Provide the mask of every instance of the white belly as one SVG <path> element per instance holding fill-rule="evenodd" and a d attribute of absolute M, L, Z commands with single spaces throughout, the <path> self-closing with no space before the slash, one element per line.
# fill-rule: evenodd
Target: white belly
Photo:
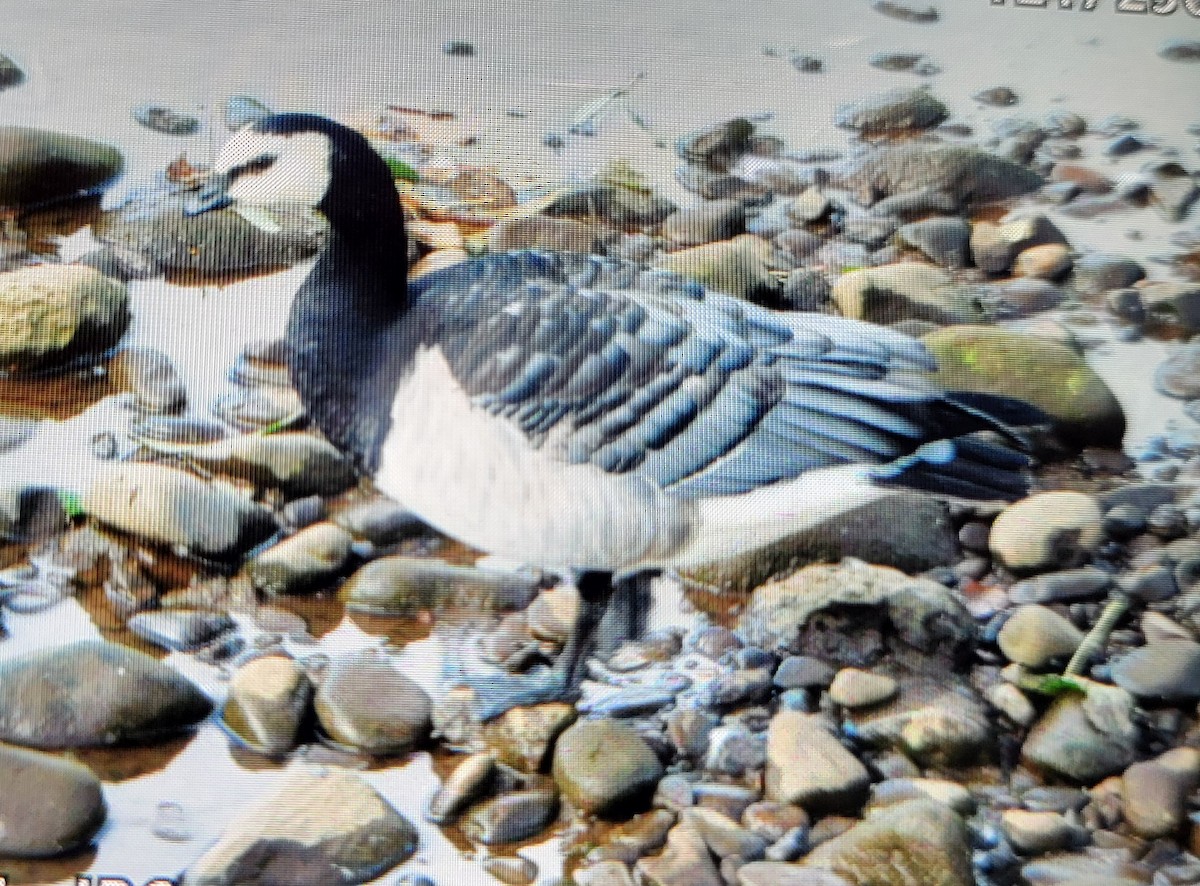
<path fill-rule="evenodd" d="M 533 565 L 618 570 L 659 563 L 688 537 L 696 505 L 667 497 L 644 481 L 607 473 L 590 464 L 568 464 L 534 448 L 517 427 L 472 405 L 437 349 L 426 349 L 417 354 L 413 371 L 400 383 L 391 412 L 392 425 L 375 479 L 379 488 L 446 534 L 479 549 Z"/>

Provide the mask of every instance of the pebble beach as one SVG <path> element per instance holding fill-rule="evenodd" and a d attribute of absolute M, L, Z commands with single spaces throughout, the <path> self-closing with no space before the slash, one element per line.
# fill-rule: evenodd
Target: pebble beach
<path fill-rule="evenodd" d="M 422 10 L 363 0 L 257 7 L 221 0 L 187 11 L 154 1 L 0 3 L 8 23 L 0 41 L 0 786 L 0 884 L 295 884 L 618 886 L 1129 886 L 1200 883 L 1200 111 L 1200 8 L 1167 2 L 1143 13 L 964 0 L 649 4 L 454 3 Z M 1036 460 L 1032 492 L 1018 501 L 964 504 L 899 491 L 782 541 L 642 583 L 616 601 L 579 696 L 492 714 L 464 675 L 536 671 L 556 661 L 581 605 L 568 579 L 464 548 L 371 488 L 311 424 L 287 371 L 286 312 L 328 233 L 322 217 L 285 207 L 263 220 L 222 211 L 185 219 L 182 203 L 236 127 L 281 110 L 324 114 L 362 131 L 391 166 L 407 218 L 412 279 L 476 256 L 522 249 L 593 254 L 599 276 L 695 282 L 777 310 L 834 313 L 894 328 L 925 342 L 944 387 L 1032 403 L 1044 419 L 1022 432 Z"/>

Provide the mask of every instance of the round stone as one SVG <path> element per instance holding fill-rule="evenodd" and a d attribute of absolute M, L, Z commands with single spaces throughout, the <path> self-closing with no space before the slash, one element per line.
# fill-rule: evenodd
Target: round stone
<path fill-rule="evenodd" d="M 989 541 L 992 554 L 1014 571 L 1030 572 L 1055 568 L 1068 568 L 1079 565 L 1096 549 L 1103 537 L 1101 510 L 1092 496 L 1072 491 L 1055 491 L 1035 494 L 1007 507 L 993 523 Z"/>

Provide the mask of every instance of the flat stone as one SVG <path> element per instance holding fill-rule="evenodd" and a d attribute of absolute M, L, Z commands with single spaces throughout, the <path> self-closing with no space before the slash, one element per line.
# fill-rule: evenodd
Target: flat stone
<path fill-rule="evenodd" d="M 942 803 L 961 815 L 968 816 L 974 814 L 977 805 L 969 790 L 961 785 L 948 780 L 931 778 L 890 778 L 872 786 L 868 812 L 882 808 L 913 800 L 928 799 Z"/>
<path fill-rule="evenodd" d="M 774 250 L 770 242 L 750 234 L 742 234 L 729 239 L 662 254 L 657 260 L 658 265 L 678 273 L 707 287 L 755 302 L 769 302 L 777 297 L 781 284 L 770 272 L 775 266 Z"/>
<path fill-rule="evenodd" d="M 1077 566 L 1086 559 L 1102 541 L 1102 517 L 1097 501 L 1090 495 L 1072 491 L 1055 491 L 1035 494 L 1010 505 L 995 519 L 989 539 L 990 551 L 1007 566 L 1015 571 L 1027 572 Z"/>
<path fill-rule="evenodd" d="M 462 824 L 463 832 L 487 846 L 528 840 L 538 835 L 552 823 L 558 814 L 559 806 L 558 794 L 552 783 L 538 787 L 510 792 L 481 802 L 472 807 L 464 814 Z"/>
<path fill-rule="evenodd" d="M 1073 654 L 1083 640 L 1083 633 L 1067 619 L 1052 609 L 1036 604 L 1027 604 L 1016 609 L 1001 628 L 997 640 L 1001 650 L 1009 660 L 1036 669 L 1043 668 L 1056 659 L 1065 658 Z"/>
<path fill-rule="evenodd" d="M 856 191 L 865 203 L 910 192 L 938 192 L 949 195 L 960 205 L 988 203 L 1038 190 L 1044 182 L 1040 175 L 1024 166 L 983 150 L 966 146 L 926 144 L 903 144 L 879 149 L 852 163 L 836 180 L 844 187 Z"/>
<path fill-rule="evenodd" d="M 301 725 L 307 713 L 313 690 L 312 684 L 299 665 L 287 656 L 272 655 L 254 659 L 237 669 L 230 681 L 228 698 L 221 713 L 224 726 L 251 749 L 268 756 L 281 756 L 294 748 Z"/>
<path fill-rule="evenodd" d="M 320 725 L 331 739 L 370 754 L 385 755 L 405 753 L 428 737 L 432 727 L 432 701 L 419 685 L 396 669 L 386 655 L 376 649 L 368 649 L 335 659 L 326 671 L 314 699 L 314 705 Z"/>
<path fill-rule="evenodd" d="M 100 782 L 88 767 L 53 755 L 0 745 L 0 780 L 5 786 L 0 795 L 0 855 L 11 858 L 50 858 L 81 850 L 89 844 L 106 819 L 107 812 Z"/>
<path fill-rule="evenodd" d="M 275 530 L 275 523 L 269 511 L 223 483 L 203 481 L 186 472 L 154 464 L 122 463 L 100 469 L 81 501 L 84 511 L 109 526 L 161 544 L 180 546 L 195 554 L 215 559 L 233 558 L 263 540 Z"/>
<path fill-rule="evenodd" d="M 849 881 L 830 871 L 806 868 L 787 863 L 774 861 L 755 861 L 738 868 L 738 886 L 852 886 Z"/>
<path fill-rule="evenodd" d="M 133 633 L 152 643 L 172 651 L 191 651 L 202 646 L 235 627 L 236 623 L 224 612 L 184 609 L 166 609 L 135 614 L 129 618 L 126 624 Z"/>
<path fill-rule="evenodd" d="M 804 867 L 828 869 L 859 886 L 974 886 L 968 831 L 961 818 L 947 806 L 931 800 L 917 800 L 895 806 L 851 827 L 848 831 L 818 846 L 804 861 Z"/>
<path fill-rule="evenodd" d="M 232 820 L 215 844 L 185 871 L 188 886 L 236 886 L 249 883 L 287 883 L 291 886 L 323 886 L 371 881 L 414 854 L 419 838 L 413 825 L 357 774 L 336 767 L 322 770 L 295 768 L 286 773 L 272 793 L 245 809 Z"/>
<path fill-rule="evenodd" d="M 692 822 L 682 821 L 669 831 L 666 848 L 659 856 L 638 859 L 636 869 L 647 886 L 727 886 L 721 876 L 699 829 Z"/>
<path fill-rule="evenodd" d="M 169 666 L 145 654 L 106 641 L 86 640 L 55 648 L 28 653 L 0 663 L 0 740 L 41 748 L 104 746 L 151 740 L 182 731 L 208 716 L 213 704 L 191 682 Z"/>
<path fill-rule="evenodd" d="M 444 824 L 453 820 L 491 787 L 497 770 L 495 756 L 490 752 L 480 752 L 464 758 L 443 782 L 429 802 L 426 817 L 434 823 Z"/>
<path fill-rule="evenodd" d="M 602 252 L 608 243 L 616 239 L 619 233 L 608 226 L 571 218 L 557 218 L 541 215 L 531 217 L 504 219 L 492 227 L 488 235 L 488 246 L 491 251 L 500 252 L 529 249 L 590 254 Z"/>
<path fill-rule="evenodd" d="M 683 246 L 693 246 L 715 241 L 730 239 L 746 231 L 746 208 L 739 200 L 714 200 L 690 209 L 679 210 L 667 218 L 662 225 L 662 235 Z"/>
<path fill-rule="evenodd" d="M 920 250 L 939 266 L 950 268 L 959 268 L 966 265 L 968 258 L 968 243 L 971 229 L 965 220 L 954 218 L 931 218 L 913 222 L 901 226 L 898 233 L 903 241 Z"/>
<path fill-rule="evenodd" d="M 579 721 L 562 733 L 555 746 L 553 765 L 554 779 L 567 799 L 583 812 L 605 815 L 647 799 L 664 773 L 662 765 L 650 747 L 635 730 L 625 724 L 602 720 Z"/>
<path fill-rule="evenodd" d="M 1103 253 L 1093 253 L 1077 258 L 1074 267 L 1073 280 L 1077 288 L 1084 292 L 1095 293 L 1129 287 L 1146 276 L 1144 268 L 1135 260 L 1126 256 Z"/>
<path fill-rule="evenodd" d="M 850 812 L 858 809 L 865 800 L 870 777 L 864 765 L 832 735 L 820 716 L 793 711 L 781 710 L 772 718 L 767 740 L 767 767 L 765 773 L 765 792 L 767 799 L 796 804 L 810 810 Z"/>

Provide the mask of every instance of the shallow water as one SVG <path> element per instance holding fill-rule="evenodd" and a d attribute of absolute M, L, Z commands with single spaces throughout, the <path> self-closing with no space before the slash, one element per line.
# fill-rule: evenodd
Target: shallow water
<path fill-rule="evenodd" d="M 1154 50 L 1165 36 L 1200 36 L 1200 20 L 1181 10 L 1170 16 L 1120 15 L 1111 0 L 1088 12 L 998 6 L 985 0 L 940 0 L 941 23 L 915 26 L 877 15 L 866 2 L 772 1 L 584 4 L 527 0 L 486 5 L 455 0 L 419 7 L 368 0 L 323 0 L 271 5 L 222 0 L 186 7 L 164 0 L 0 0 L 5 27 L 0 48 L 27 72 L 26 85 L 0 93 L 0 122 L 55 128 L 119 145 L 127 160 L 125 183 L 136 187 L 185 151 L 192 162 L 204 162 L 225 137 L 219 110 L 230 94 L 247 93 L 278 109 L 310 110 L 368 122 L 387 104 L 455 110 L 483 134 L 473 156 L 565 179 L 588 176 L 607 160 L 627 156 L 662 193 L 685 204 L 694 200 L 674 182 L 673 138 L 693 127 L 735 115 L 770 115 L 762 129 L 783 136 L 792 148 L 847 145 L 847 134 L 831 124 L 837 105 L 882 90 L 926 81 L 870 68 L 866 60 L 876 51 L 905 49 L 926 52 L 946 72 L 927 81 L 961 121 L 984 133 L 992 119 L 1068 108 L 1094 120 L 1121 112 L 1194 164 L 1196 67 L 1162 61 Z M 110 816 L 94 856 L 38 865 L 0 864 L 12 883 L 74 883 L 74 873 L 122 875 L 136 883 L 186 868 L 248 799 L 263 794 L 282 770 L 231 754 L 225 736 L 210 723 L 187 740 L 135 756 L 147 770 L 105 780 Z M 157 280 L 130 284 L 134 322 L 125 341 L 164 350 L 184 376 L 192 403 L 203 412 L 218 394 L 229 366 L 246 341 L 279 335 L 289 299 L 308 268 L 301 267 L 224 286 L 184 287 Z M 80 377 L 62 391 L 62 404 L 32 404 L 51 415 L 31 443 L 0 456 L 0 476 L 18 476 L 58 486 L 82 487 L 93 468 L 88 441 L 99 432 L 126 428 L 132 416 L 102 389 L 103 379 Z M 413 861 L 376 882 L 395 883 L 400 872 L 426 872 L 443 884 L 487 881 L 479 866 L 421 817 L 421 805 L 437 784 L 432 757 L 423 753 L 364 775 L 420 829 L 421 847 Z M 1179 404 L 1154 394 L 1150 375 L 1172 346 L 1161 342 L 1118 343 L 1103 329 L 1089 358 L 1126 407 L 1131 448 L 1183 418 Z M 1076 248 L 1148 258 L 1166 252 L 1169 227 L 1148 210 L 1127 218 L 1056 219 Z M 0 658 L 100 634 L 78 601 L 69 600 L 41 615 L 5 614 L 10 637 L 0 644 Z M 630 102 L 654 131 L 649 133 L 617 109 L 600 118 L 595 138 L 572 138 L 560 155 L 540 145 L 543 133 L 564 131 L 577 109 L 643 71 Z M 150 100 L 201 114 L 215 124 L 193 138 L 168 137 L 141 128 L 129 110 Z M 401 657 L 408 673 L 428 686 L 437 680 L 437 639 L 409 643 Z M 318 640 L 326 655 L 380 643 L 349 616 Z M 170 842 L 152 835 L 156 810 L 162 802 L 179 803 L 191 840 Z M 224 685 L 217 670 L 184 655 L 169 659 L 219 700 Z M 1023 98 L 1014 109 L 981 108 L 969 97 L 977 90 L 1003 83 Z M 539 884 L 555 880 L 560 851 L 552 839 L 520 850 L 540 865 Z M 825 59 L 824 74 L 799 74 L 786 59 L 793 48 Z M 661 595 L 652 623 L 682 624 L 679 597 Z M 439 47 L 450 38 L 471 40 L 479 52 L 467 59 L 445 56 Z M 1133 173 L 1144 160 L 1136 155 L 1104 169 L 1112 178 Z M 90 246 L 86 230 L 64 243 L 63 256 L 75 257 Z M 0 409 L 29 394 L 14 386 L 0 390 Z M 1151 263 L 1153 275 L 1169 279 L 1171 270 Z M 83 755 L 88 763 L 102 769 L 101 754 Z"/>

